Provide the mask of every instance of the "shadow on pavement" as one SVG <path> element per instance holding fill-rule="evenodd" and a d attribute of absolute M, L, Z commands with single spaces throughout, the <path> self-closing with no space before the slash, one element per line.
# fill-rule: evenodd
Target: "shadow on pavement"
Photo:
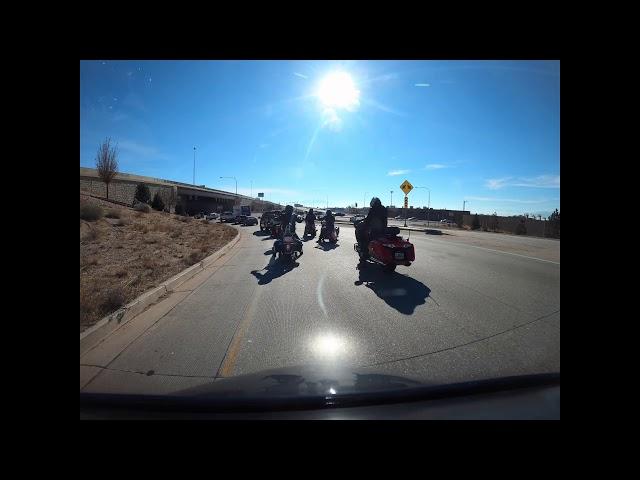
<path fill-rule="evenodd" d="M 264 285 L 269 283 L 274 279 L 279 277 L 299 266 L 299 262 L 280 261 L 274 254 L 263 270 L 267 273 L 262 273 L 258 270 L 251 271 L 251 274 L 255 276 L 258 280 L 258 285 Z"/>
<path fill-rule="evenodd" d="M 272 255 L 273 253 L 273 249 L 270 249 L 266 251 L 265 250 L 264 255 Z"/>
<path fill-rule="evenodd" d="M 258 236 L 269 236 L 270 234 L 270 232 L 266 231 L 262 231 L 258 230 L 253 232 L 253 235 Z"/>
<path fill-rule="evenodd" d="M 363 284 L 375 292 L 377 296 L 383 300 L 390 306 L 405 315 L 412 315 L 417 306 L 426 303 L 426 299 L 429 295 L 431 290 L 424 284 L 406 275 L 403 275 L 396 272 L 391 273 L 387 273 L 383 271 L 381 266 L 366 262 L 368 263 L 360 263 L 357 268 L 359 272 L 359 279 L 353 283 L 358 286 Z"/>
<path fill-rule="evenodd" d="M 340 246 L 340 244 L 336 243 L 335 244 L 328 242 L 323 242 L 317 245 L 313 248 L 317 248 L 326 251 L 332 250 Z"/>

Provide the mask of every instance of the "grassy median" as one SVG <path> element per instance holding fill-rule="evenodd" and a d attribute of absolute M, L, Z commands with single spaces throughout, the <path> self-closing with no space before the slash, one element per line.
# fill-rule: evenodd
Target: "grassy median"
<path fill-rule="evenodd" d="M 143 293 L 218 250 L 236 236 L 238 231 L 228 225 L 200 220 L 152 210 L 146 213 L 91 197 L 80 193 L 80 332 Z"/>

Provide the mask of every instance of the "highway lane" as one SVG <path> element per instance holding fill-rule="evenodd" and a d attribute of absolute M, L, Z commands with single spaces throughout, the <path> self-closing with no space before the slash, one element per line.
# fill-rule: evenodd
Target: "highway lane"
<path fill-rule="evenodd" d="M 241 227 L 241 241 L 205 282 L 190 289 L 189 283 L 179 288 L 184 296 L 140 333 L 126 326 L 82 358 L 80 364 L 98 374 L 83 387 L 85 391 L 168 393 L 219 378 L 257 372 L 265 369 L 313 363 L 370 366 L 383 373 L 405 376 L 427 382 L 448 382 L 507 375 L 559 371 L 560 289 L 560 264 L 477 248 L 446 238 L 411 232 L 411 239 L 416 248 L 416 261 L 411 267 L 399 267 L 394 274 L 384 274 L 378 266 L 368 264 L 358 270 L 353 226 L 341 225 L 339 242 L 335 248 L 321 248 L 313 241 L 305 241 L 304 254 L 293 269 L 285 269 L 268 251 L 274 241 L 259 235 L 257 227 Z"/>

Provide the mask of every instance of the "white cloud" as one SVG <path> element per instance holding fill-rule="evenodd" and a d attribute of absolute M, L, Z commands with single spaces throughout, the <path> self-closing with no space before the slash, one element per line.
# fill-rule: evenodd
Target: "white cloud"
<path fill-rule="evenodd" d="M 387 175 L 390 176 L 396 176 L 406 174 L 410 172 L 410 170 L 408 169 L 400 169 L 402 170 L 397 170 L 389 171 Z"/>
<path fill-rule="evenodd" d="M 297 76 L 302 78 L 307 79 L 308 77 L 300 73 L 296 72 L 292 73 Z"/>
<path fill-rule="evenodd" d="M 428 83 L 416 83 L 415 86 L 418 87 L 429 87 L 432 86 Z"/>
<path fill-rule="evenodd" d="M 465 197 L 465 200 L 474 201 L 500 202 L 509 203 L 535 204 L 547 203 L 554 200 L 544 199 L 531 200 L 515 199 L 504 198 L 494 197 L 479 197 L 471 196 L 469 197 Z"/>
<path fill-rule="evenodd" d="M 124 140 L 117 143 L 118 147 L 123 151 L 139 157 L 147 158 L 151 157 L 159 159 L 168 159 L 169 157 L 159 152 L 157 148 L 132 141 L 128 140 Z"/>
<path fill-rule="evenodd" d="M 262 143 L 258 146 L 261 148 L 265 148 L 269 146 L 269 144 L 267 143 Z"/>
<path fill-rule="evenodd" d="M 444 164 L 429 164 L 425 166 L 425 169 L 430 170 L 441 169 L 445 168 L 449 168 L 449 166 Z"/>
<path fill-rule="evenodd" d="M 490 179 L 486 180 L 485 185 L 488 189 L 495 190 L 507 187 L 517 187 L 540 188 L 560 188 L 560 175 L 541 175 L 534 177 L 508 177 L 497 179 Z"/>

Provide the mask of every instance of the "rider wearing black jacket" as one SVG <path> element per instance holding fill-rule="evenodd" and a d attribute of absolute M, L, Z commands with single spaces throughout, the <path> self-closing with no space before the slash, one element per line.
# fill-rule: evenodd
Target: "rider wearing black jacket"
<path fill-rule="evenodd" d="M 357 241 L 361 244 L 363 252 L 368 252 L 368 243 L 371 238 L 384 232 L 387 226 L 387 219 L 388 217 L 387 208 L 383 206 L 379 198 L 373 197 L 370 203 L 370 208 L 366 218 L 356 225 L 356 235 Z"/>
<path fill-rule="evenodd" d="M 331 231 L 334 227 L 335 223 L 335 218 L 331 210 L 327 210 L 323 220 L 324 220 L 325 224 L 325 228 L 327 233 Z M 321 233 L 318 242 L 320 243 L 323 239 L 322 230 L 321 228 Z"/>
<path fill-rule="evenodd" d="M 308 212 L 305 218 L 305 221 L 306 223 L 315 222 L 316 218 L 312 208 L 308 211 Z"/>
<path fill-rule="evenodd" d="M 292 234 L 295 239 L 299 249 L 299 256 L 303 256 L 302 246 L 302 242 L 297 235 L 295 231 L 296 227 L 296 217 L 293 212 L 293 208 L 291 205 L 287 205 L 284 211 L 281 215 L 280 218 L 282 229 L 282 238 L 278 240 L 281 241 L 287 231 L 287 227 L 289 227 L 289 233 Z"/>

